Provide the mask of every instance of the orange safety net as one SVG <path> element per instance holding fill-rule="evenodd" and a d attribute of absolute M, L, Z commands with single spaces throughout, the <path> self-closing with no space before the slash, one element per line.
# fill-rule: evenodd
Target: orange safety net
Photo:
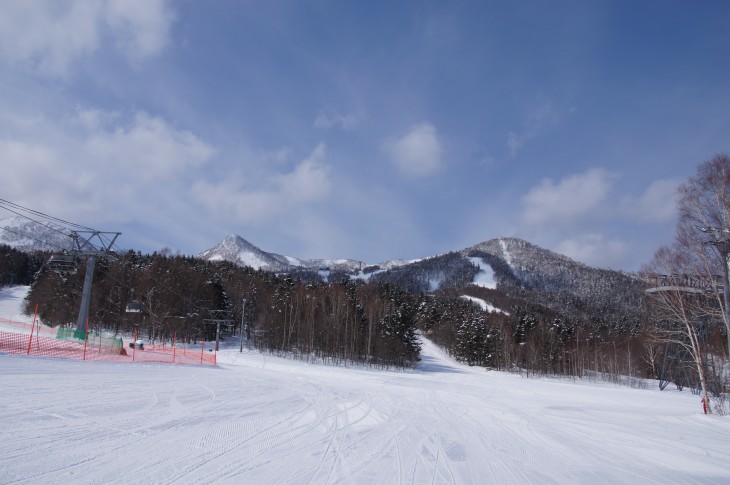
<path fill-rule="evenodd" d="M 216 357 L 214 353 L 205 353 L 201 346 L 194 349 L 181 346 L 169 347 L 157 347 L 138 349 L 113 347 L 76 340 L 60 339 L 43 335 L 37 335 L 36 332 L 20 333 L 0 331 L 0 353 L 55 357 L 82 360 L 122 362 L 136 362 L 182 364 L 203 365 L 215 365 Z M 26 326 L 29 331 L 31 326 Z"/>

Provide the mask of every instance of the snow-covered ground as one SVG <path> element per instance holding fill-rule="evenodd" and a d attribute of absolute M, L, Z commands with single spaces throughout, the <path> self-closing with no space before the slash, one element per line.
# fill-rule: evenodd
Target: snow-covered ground
<path fill-rule="evenodd" d="M 479 305 L 482 309 L 490 312 L 494 312 L 503 313 L 509 316 L 509 313 L 495 307 L 484 300 L 479 298 L 474 297 L 467 295 L 462 295 L 461 298 L 471 301 Z"/>
<path fill-rule="evenodd" d="M 701 415 L 699 398 L 687 392 L 631 389 L 606 385 L 530 378 L 460 366 L 425 339 L 422 360 L 416 371 L 385 371 L 315 365 L 234 349 L 221 351 L 218 368 L 192 366 L 88 362 L 0 355 L 0 483 L 250 483 L 254 484 L 399 483 L 561 483 L 730 483 L 730 419 Z"/>
<path fill-rule="evenodd" d="M 15 285 L 17 286 L 0 287 L 0 318 L 6 320 L 10 320 L 14 322 L 32 323 L 34 317 L 22 314 L 24 304 L 24 300 L 29 290 L 29 286 L 25 286 Z"/>
<path fill-rule="evenodd" d="M 482 258 L 474 257 L 469 257 L 470 262 L 479 268 L 479 272 L 475 277 L 473 283 L 474 285 L 492 289 L 496 289 L 497 284 L 493 270 L 491 266 L 483 261 Z"/>

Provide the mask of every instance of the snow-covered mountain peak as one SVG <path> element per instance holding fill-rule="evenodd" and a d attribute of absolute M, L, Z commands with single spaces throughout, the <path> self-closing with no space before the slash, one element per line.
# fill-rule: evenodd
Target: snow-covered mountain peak
<path fill-rule="evenodd" d="M 519 238 L 511 237 L 503 237 L 485 241 L 464 249 L 460 252 L 464 255 L 468 255 L 477 252 L 487 253 L 498 257 L 503 260 L 513 269 L 532 265 L 535 261 L 548 260 L 558 261 L 569 264 L 582 266 L 586 266 L 563 255 L 541 247 Z"/>
<path fill-rule="evenodd" d="M 264 251 L 240 236 L 233 234 L 223 239 L 219 244 L 214 247 L 199 253 L 198 257 L 211 261 L 228 261 L 243 266 L 248 266 L 269 271 L 310 270 L 321 274 L 326 280 L 326 274 L 333 272 L 344 273 L 352 275 L 360 274 L 367 264 L 361 261 L 350 259 L 309 259 L 305 260 L 295 257 L 282 255 Z"/>
<path fill-rule="evenodd" d="M 232 235 L 226 236 L 223 240 L 217 247 L 227 251 L 238 253 L 248 251 L 256 251 L 260 249 L 258 248 L 240 236 L 235 234 L 230 234 Z"/>
<path fill-rule="evenodd" d="M 277 254 L 265 252 L 259 248 L 240 236 L 233 234 L 223 239 L 219 244 L 214 247 L 204 251 L 199 254 L 200 258 L 212 261 L 217 261 L 226 260 L 242 266 L 249 266 L 255 269 L 277 270 L 285 268 L 289 266 L 297 266 L 297 262 L 296 258 L 288 258 Z"/>

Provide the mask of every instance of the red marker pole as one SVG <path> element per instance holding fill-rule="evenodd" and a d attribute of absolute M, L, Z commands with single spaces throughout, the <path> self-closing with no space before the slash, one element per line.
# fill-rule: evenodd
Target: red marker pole
<path fill-rule="evenodd" d="M 136 339 L 137 334 L 136 331 L 137 333 L 136 327 L 133 332 L 133 363 L 135 360 L 136 349 L 136 345 L 137 337 Z"/>
<path fill-rule="evenodd" d="M 175 362 L 176 352 L 176 332 L 174 332 L 173 335 L 173 363 Z"/>
<path fill-rule="evenodd" d="M 39 336 L 39 331 L 40 323 L 39 320 L 35 326 L 36 328 L 36 342 L 37 348 L 40 352 L 40 344 L 39 346 L 40 341 Z M 37 312 L 37 307 L 36 305 L 36 310 L 34 316 L 34 321 L 35 323 Z"/>
<path fill-rule="evenodd" d="M 203 364 L 204 346 L 204 337 L 201 337 L 201 343 L 202 341 L 201 348 L 201 357 L 200 362 L 201 366 Z"/>
<path fill-rule="evenodd" d="M 29 355 L 31 347 L 33 337 L 33 333 L 35 329 L 37 313 L 38 309 L 38 304 L 36 304 L 33 322 L 29 340 L 29 342 L 27 350 L 27 355 Z"/>
<path fill-rule="evenodd" d="M 88 320 L 87 318 L 86 323 L 85 337 L 84 346 L 84 354 L 83 359 L 84 361 L 86 357 L 86 353 L 88 338 Z"/>

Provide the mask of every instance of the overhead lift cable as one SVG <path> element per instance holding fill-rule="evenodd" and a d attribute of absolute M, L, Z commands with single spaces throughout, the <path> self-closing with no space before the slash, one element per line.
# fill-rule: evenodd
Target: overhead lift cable
<path fill-rule="evenodd" d="M 0 198 L 0 207 L 15 213 L 20 216 L 28 219 L 34 222 L 41 223 L 23 214 L 22 214 L 3 206 L 7 205 L 16 209 L 30 213 L 36 216 L 54 221 L 58 223 L 89 231 L 95 231 L 95 229 L 58 218 L 33 209 L 31 209 L 4 199 Z"/>

